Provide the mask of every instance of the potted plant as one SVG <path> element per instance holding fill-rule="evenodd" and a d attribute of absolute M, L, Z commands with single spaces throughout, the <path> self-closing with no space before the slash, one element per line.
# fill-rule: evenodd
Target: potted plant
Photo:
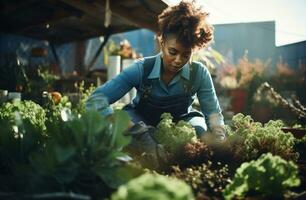
<path fill-rule="evenodd" d="M 242 112 L 245 110 L 247 101 L 247 90 L 250 84 L 254 77 L 258 76 L 262 76 L 264 72 L 267 68 L 270 63 L 270 61 L 263 62 L 257 58 L 254 62 L 248 61 L 247 50 L 244 56 L 238 61 L 237 65 L 234 65 L 227 63 L 221 67 L 220 71 L 219 71 L 217 79 L 221 86 L 223 88 L 228 91 L 228 94 L 231 98 L 231 104 L 233 112 L 236 113 Z"/>
<path fill-rule="evenodd" d="M 121 67 L 121 57 L 119 53 L 120 51 L 119 45 L 118 47 L 113 40 L 110 40 L 108 44 L 104 49 L 104 63 L 107 67 L 107 80 L 110 80 L 120 73 Z"/>

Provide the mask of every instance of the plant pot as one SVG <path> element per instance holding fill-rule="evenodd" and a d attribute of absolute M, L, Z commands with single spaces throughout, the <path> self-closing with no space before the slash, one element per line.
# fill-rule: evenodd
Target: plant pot
<path fill-rule="evenodd" d="M 284 127 L 280 129 L 282 130 L 282 131 L 286 133 L 289 132 L 293 134 L 293 136 L 299 139 L 303 138 L 306 134 L 306 128 L 296 128 L 288 127 Z"/>
<path fill-rule="evenodd" d="M 238 113 L 242 112 L 246 109 L 245 108 L 247 97 L 247 93 L 245 89 L 236 88 L 238 89 L 229 90 L 229 95 L 231 98 L 231 109 L 235 114 Z"/>
<path fill-rule="evenodd" d="M 8 95 L 8 100 L 21 100 L 21 93 L 19 92 L 9 92 Z"/>
<path fill-rule="evenodd" d="M 270 107 L 261 105 L 253 105 L 251 110 L 252 114 L 251 114 L 253 119 L 258 122 L 265 123 L 269 121 L 271 119 L 272 115 L 272 109 Z"/>
<path fill-rule="evenodd" d="M 120 103 L 121 102 L 125 104 L 127 104 L 131 102 L 132 100 L 136 95 L 136 89 L 134 88 L 132 88 L 129 92 L 120 99 Z M 133 63 L 135 62 L 135 59 L 122 59 L 122 70 L 123 70 L 128 67 Z"/>
<path fill-rule="evenodd" d="M 40 47 L 34 47 L 36 48 L 32 48 L 31 51 L 31 56 L 34 57 L 44 57 L 48 55 L 48 52 L 46 48 Z"/>
<path fill-rule="evenodd" d="M 107 72 L 107 76 L 108 80 L 110 80 L 116 76 L 120 73 L 121 65 L 121 58 L 118 54 L 118 56 L 109 56 Z"/>

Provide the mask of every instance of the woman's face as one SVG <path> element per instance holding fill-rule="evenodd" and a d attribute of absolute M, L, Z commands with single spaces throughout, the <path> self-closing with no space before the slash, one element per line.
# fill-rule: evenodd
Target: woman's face
<path fill-rule="evenodd" d="M 171 74 L 175 74 L 182 69 L 182 68 L 190 59 L 192 54 L 192 50 L 191 48 L 187 48 L 180 44 L 177 40 L 175 36 L 176 35 L 170 35 L 165 38 L 162 39 L 161 43 L 163 58 L 163 67 L 164 72 Z"/>

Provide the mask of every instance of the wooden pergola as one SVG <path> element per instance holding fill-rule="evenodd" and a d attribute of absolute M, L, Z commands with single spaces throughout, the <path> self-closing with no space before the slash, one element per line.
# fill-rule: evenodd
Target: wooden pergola
<path fill-rule="evenodd" d="M 106 0 L 0 0 L 0 20 L 1 26 L 0 31 L 6 33 L 10 33 L 23 35 L 51 42 L 55 44 L 59 44 L 72 41 L 82 40 L 94 37 L 103 36 L 126 31 L 138 28 L 146 28 L 156 32 L 157 28 L 156 17 L 167 5 L 161 0 L 109 0 L 109 7 L 111 11 L 111 19 L 109 27 L 104 27 L 106 6 L 107 4 Z"/>
<path fill-rule="evenodd" d="M 58 57 L 56 53 L 55 46 L 64 43 L 82 41 L 91 38 L 102 36 L 104 37 L 104 41 L 99 48 L 89 66 L 77 66 L 79 72 L 83 74 L 85 68 L 90 69 L 101 52 L 110 35 L 139 28 L 146 28 L 156 32 L 157 30 L 157 15 L 168 6 L 164 1 L 160 0 L 0 0 L 0 24 L 1 22 L 0 32 L 21 35 L 41 40 L 45 40 L 49 42 L 54 56 L 59 64 Z M 106 11 L 109 15 L 105 15 Z M 106 19 L 110 17 L 110 20 Z"/>

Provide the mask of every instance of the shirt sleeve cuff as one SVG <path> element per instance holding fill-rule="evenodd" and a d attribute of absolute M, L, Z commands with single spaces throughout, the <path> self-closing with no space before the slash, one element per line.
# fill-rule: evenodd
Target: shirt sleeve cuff
<path fill-rule="evenodd" d="M 99 114 L 100 112 L 103 116 L 107 116 L 110 115 L 114 113 L 113 109 L 110 107 L 108 107 L 102 110 L 99 110 Z"/>

